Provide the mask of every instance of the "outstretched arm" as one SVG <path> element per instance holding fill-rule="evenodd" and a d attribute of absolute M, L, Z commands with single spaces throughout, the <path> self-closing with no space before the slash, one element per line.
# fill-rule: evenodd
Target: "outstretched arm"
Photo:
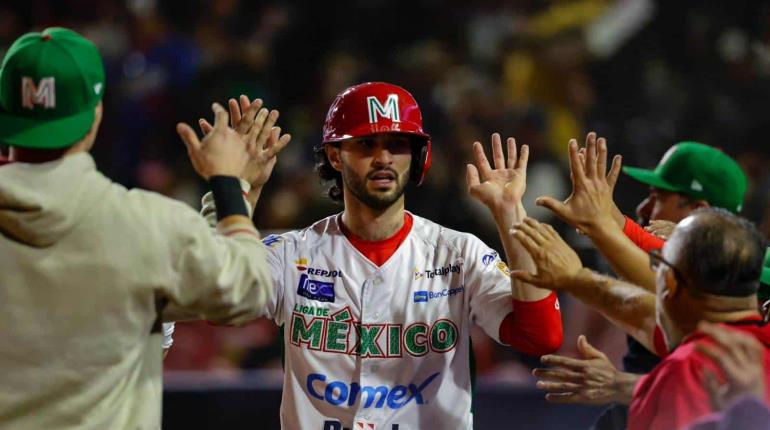
<path fill-rule="evenodd" d="M 551 197 L 541 197 L 537 199 L 537 204 L 548 208 L 563 220 L 588 236 L 608 261 L 616 273 L 623 278 L 650 291 L 655 291 L 654 272 L 649 268 L 647 254 L 632 242 L 623 232 L 624 219 L 620 214 L 613 200 L 613 192 L 621 167 L 621 156 L 614 156 L 609 172 L 607 169 L 607 142 L 602 138 L 597 139 L 596 134 L 592 132 L 587 135 L 585 151 L 579 152 L 577 141 L 573 139 L 569 141 L 569 156 L 573 189 L 572 193 L 563 203 Z"/>
<path fill-rule="evenodd" d="M 654 351 L 655 313 L 656 299 L 655 295 L 639 287 L 607 276 L 601 275 L 583 267 L 578 255 L 563 240 L 550 225 L 542 224 L 531 218 L 527 218 L 512 230 L 512 236 L 519 241 L 532 257 L 536 267 L 536 272 L 514 271 L 513 276 L 541 288 L 567 292 L 600 312 L 652 351 Z"/>
<path fill-rule="evenodd" d="M 516 223 L 524 219 L 526 212 L 521 202 L 526 186 L 526 177 L 529 149 L 527 145 L 521 145 L 521 154 L 518 154 L 515 139 L 507 138 L 507 160 L 504 154 L 500 135 L 496 133 L 491 136 L 494 168 L 491 167 L 480 142 L 475 142 L 473 146 L 475 164 L 468 164 L 466 176 L 470 195 L 484 204 L 490 211 L 495 221 L 502 242 L 509 267 L 518 270 L 534 270 L 534 264 L 532 259 L 523 247 L 508 234 L 509 229 Z M 513 298 L 520 301 L 537 301 L 550 296 L 550 291 L 539 288 L 516 279 L 512 278 L 511 286 Z"/>

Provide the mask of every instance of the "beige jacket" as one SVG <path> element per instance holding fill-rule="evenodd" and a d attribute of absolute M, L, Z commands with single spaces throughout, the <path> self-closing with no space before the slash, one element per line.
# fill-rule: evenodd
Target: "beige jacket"
<path fill-rule="evenodd" d="M 0 429 L 158 429 L 161 421 L 162 365 L 160 318 L 155 306 L 166 301 L 176 307 L 215 321 L 240 324 L 261 314 L 273 285 L 265 259 L 265 250 L 255 230 L 239 228 L 217 235 L 191 207 L 156 194 L 137 190 L 127 191 L 98 172 L 89 154 L 79 154 L 54 162 L 35 165 L 20 163 L 0 167 Z"/>

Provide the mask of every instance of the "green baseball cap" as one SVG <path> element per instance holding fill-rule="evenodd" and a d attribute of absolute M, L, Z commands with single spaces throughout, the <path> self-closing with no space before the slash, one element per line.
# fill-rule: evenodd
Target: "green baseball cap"
<path fill-rule="evenodd" d="M 722 208 L 737 214 L 741 211 L 748 184 L 746 176 L 737 162 L 718 149 L 696 142 L 680 142 L 669 149 L 654 170 L 631 167 L 624 167 L 623 172 L 640 182 L 664 190 L 679 193 L 707 201 L 711 206 Z"/>
<path fill-rule="evenodd" d="M 94 120 L 94 110 L 104 94 L 105 74 L 102 60 L 95 45 L 75 32 L 64 28 L 49 28 L 40 33 L 34 32 L 23 35 L 13 43 L 7 52 L 0 68 L 0 142 L 19 147 L 41 149 L 56 149 L 68 147 L 80 140 L 89 132 Z"/>
<path fill-rule="evenodd" d="M 768 248 L 765 256 L 762 270 L 760 278 L 760 285 L 758 293 L 758 298 L 761 304 L 762 303 L 770 299 L 770 248 Z"/>

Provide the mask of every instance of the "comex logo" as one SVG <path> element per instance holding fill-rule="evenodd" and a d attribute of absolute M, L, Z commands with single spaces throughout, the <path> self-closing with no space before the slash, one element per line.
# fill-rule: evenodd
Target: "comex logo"
<path fill-rule="evenodd" d="M 399 409 L 413 402 L 418 405 L 422 405 L 426 403 L 423 393 L 439 375 L 439 371 L 427 377 L 420 385 L 412 383 L 390 387 L 384 385 L 378 386 L 362 386 L 356 382 L 346 383 L 342 381 L 333 381 L 326 384 L 327 376 L 322 374 L 314 373 L 308 375 L 306 382 L 306 387 L 308 394 L 315 398 L 335 406 L 345 406 L 352 407 L 360 402 L 363 409 L 372 407 L 379 409 L 386 407 L 390 409 Z"/>

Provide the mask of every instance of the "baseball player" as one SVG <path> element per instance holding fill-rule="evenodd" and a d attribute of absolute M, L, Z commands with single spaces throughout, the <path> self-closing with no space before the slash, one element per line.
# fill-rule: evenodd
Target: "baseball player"
<path fill-rule="evenodd" d="M 248 320 L 263 310 L 272 291 L 270 271 L 265 261 L 265 248 L 246 214 L 238 178 L 246 167 L 269 176 L 273 154 L 282 148 L 280 141 L 267 150 L 249 151 L 236 132 L 227 127 L 227 114 L 221 106 L 214 106 L 217 118 L 214 129 L 201 143 L 187 124 L 178 126 L 197 172 L 208 180 L 217 202 L 216 232 L 192 208 L 157 194 L 122 188 L 99 172 L 90 153 L 101 122 L 105 75 L 101 58 L 94 44 L 68 29 L 51 28 L 39 33 L 26 33 L 10 47 L 0 68 L 0 141 L 10 146 L 9 162 L 0 165 L 0 381 L 0 429 L 159 429 L 161 422 L 162 369 L 160 312 L 167 303 L 216 321 L 236 323 Z"/>
<path fill-rule="evenodd" d="M 432 141 L 423 129 L 420 109 L 411 94 L 399 86 L 375 82 L 353 86 L 340 93 L 331 105 L 323 129 L 323 143 L 315 149 L 320 177 L 331 182 L 330 198 L 344 203 L 344 211 L 319 221 L 304 229 L 264 238 L 276 292 L 263 313 L 282 328 L 285 353 L 285 372 L 281 416 L 283 429 L 360 430 L 472 429 L 473 421 L 471 406 L 473 373 L 469 329 L 475 323 L 494 339 L 529 354 L 540 355 L 556 350 L 563 340 L 560 313 L 556 295 L 510 279 L 510 270 L 500 255 L 473 235 L 451 230 L 404 210 L 404 189 L 409 180 L 421 184 L 431 164 Z M 506 158 L 499 135 L 492 136 L 493 167 L 489 163 L 479 142 L 474 143 L 475 164 L 467 167 L 468 191 L 490 209 L 499 229 L 508 260 L 516 269 L 532 268 L 531 259 L 508 234 L 509 228 L 526 215 L 520 201 L 525 189 L 528 148 L 524 144 L 518 156 L 514 139 L 508 139 Z M 212 200 L 204 196 L 204 214 L 212 210 Z"/>

